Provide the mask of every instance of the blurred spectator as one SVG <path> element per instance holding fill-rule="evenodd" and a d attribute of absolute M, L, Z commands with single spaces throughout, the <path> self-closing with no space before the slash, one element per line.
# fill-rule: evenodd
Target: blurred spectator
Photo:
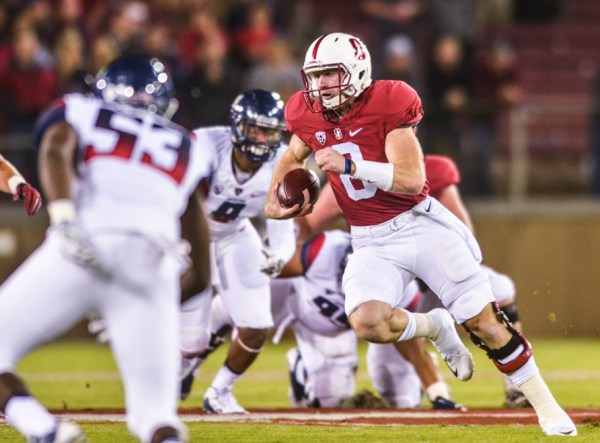
<path fill-rule="evenodd" d="M 58 0 L 54 9 L 55 15 L 51 32 L 51 38 L 55 45 L 60 37 L 64 30 L 68 28 L 76 30 L 84 39 L 88 38 L 86 23 L 83 13 L 84 11 L 82 1 L 84 0 Z"/>
<path fill-rule="evenodd" d="M 514 15 L 514 4 L 513 0 L 488 0 L 480 3 L 477 12 L 477 20 L 483 32 L 494 32 L 499 29 L 503 29 L 508 25 L 512 23 Z"/>
<path fill-rule="evenodd" d="M 424 100 L 425 116 L 419 132 L 424 141 L 423 145 L 426 152 L 447 155 L 454 159 L 460 167 L 460 171 L 466 171 L 468 167 L 463 160 L 462 144 L 469 128 L 467 114 L 471 99 L 471 77 L 472 71 L 465 57 L 463 42 L 459 37 L 449 34 L 444 34 L 435 39 L 428 59 Z"/>
<path fill-rule="evenodd" d="M 131 0 L 121 4 L 113 11 L 108 20 L 108 31 L 106 35 L 114 39 L 114 43 L 119 49 L 121 53 L 132 51 L 138 51 L 141 49 L 146 30 L 149 23 L 149 7 L 147 3 L 136 0 Z"/>
<path fill-rule="evenodd" d="M 212 39 L 207 39 L 197 48 L 198 54 L 195 64 L 190 73 L 178 86 L 180 105 L 179 111 L 175 114 L 174 121 L 190 129 L 194 129 L 199 126 L 220 125 L 227 121 L 229 109 L 232 101 L 239 93 L 240 80 L 237 69 L 229 60 L 225 45 L 212 45 Z"/>
<path fill-rule="evenodd" d="M 248 75 L 243 81 L 243 90 L 256 89 L 260 89 L 277 91 L 286 102 L 291 95 L 304 87 L 300 73 L 301 64 L 294 59 L 287 41 L 282 39 L 278 39 L 270 42 L 266 47 L 264 60 L 257 63 L 250 71 Z"/>
<path fill-rule="evenodd" d="M 85 92 L 89 90 L 86 80 L 85 60 L 84 56 L 85 44 L 83 37 L 79 30 L 75 27 L 66 27 L 58 34 L 54 50 L 54 54 L 55 58 L 60 90 L 60 95 L 73 92 Z"/>
<path fill-rule="evenodd" d="M 407 35 L 400 34 L 392 37 L 386 42 L 383 60 L 383 71 L 380 78 L 392 80 L 400 80 L 409 84 L 419 92 L 422 90 L 422 86 L 415 62 L 415 47 L 411 38 Z"/>
<path fill-rule="evenodd" d="M 249 68 L 262 61 L 266 56 L 268 44 L 276 39 L 277 33 L 271 9 L 265 4 L 261 2 L 256 2 L 249 5 L 246 22 L 231 34 L 232 54 L 241 65 L 242 68 Z"/>
<path fill-rule="evenodd" d="M 473 63 L 473 55 L 478 43 L 478 38 L 480 31 L 480 24 L 478 21 L 478 15 L 479 5 L 491 1 L 489 0 L 423 0 L 425 5 L 427 22 L 430 33 L 434 38 L 440 35 L 453 35 L 461 41 L 462 50 L 461 50 L 465 65 Z"/>
<path fill-rule="evenodd" d="M 16 133 L 30 133 L 41 110 L 52 100 L 60 95 L 60 90 L 57 73 L 53 67 L 53 59 L 47 49 L 43 47 L 34 29 L 23 29 L 15 32 L 12 39 L 11 56 L 7 69 L 0 76 L 0 114 L 7 127 L 3 129 Z"/>
<path fill-rule="evenodd" d="M 417 59 L 424 55 L 424 46 L 428 37 L 428 26 L 422 26 L 421 19 L 425 10 L 424 0 L 362 0 L 360 6 L 362 10 L 372 22 L 373 34 L 372 42 L 369 46 L 373 62 L 373 69 L 375 78 L 387 78 L 382 75 L 383 70 L 382 61 L 386 54 L 386 44 L 394 35 L 404 34 L 410 37 L 416 47 Z"/>
<path fill-rule="evenodd" d="M 227 53 L 227 35 L 218 22 L 217 18 L 209 6 L 202 4 L 192 6 L 189 12 L 186 24 L 179 33 L 177 40 L 178 53 L 184 66 L 188 71 L 195 68 L 199 64 L 204 64 L 207 59 L 211 57 L 207 52 L 223 54 Z"/>
<path fill-rule="evenodd" d="M 18 24 L 16 27 L 20 29 L 25 28 L 31 28 L 35 30 L 40 40 L 48 44 L 52 44 L 52 30 L 54 22 L 54 15 L 52 6 L 50 0 L 31 0 L 33 1 L 23 2 L 24 8 L 19 12 L 18 19 Z"/>
<path fill-rule="evenodd" d="M 104 67 L 120 55 L 120 50 L 111 37 L 107 35 L 100 35 L 92 41 L 88 65 L 88 70 L 93 77 Z"/>
<path fill-rule="evenodd" d="M 176 86 L 185 76 L 185 70 L 178 53 L 177 46 L 172 29 L 166 23 L 158 22 L 150 25 L 146 33 L 141 50 L 145 53 L 159 58 L 166 66 L 168 71 L 171 75 Z"/>
<path fill-rule="evenodd" d="M 472 194 L 486 196 L 492 194 L 492 173 L 491 166 L 498 143 L 498 120 L 503 112 L 520 103 L 523 98 L 523 91 L 520 81 L 516 55 L 508 41 L 502 39 L 493 41 L 490 45 L 481 48 L 475 63 L 473 79 L 473 104 L 472 109 L 473 145 L 469 149 L 465 149 L 465 161 L 472 167 L 462 175 L 466 190 L 472 190 Z"/>

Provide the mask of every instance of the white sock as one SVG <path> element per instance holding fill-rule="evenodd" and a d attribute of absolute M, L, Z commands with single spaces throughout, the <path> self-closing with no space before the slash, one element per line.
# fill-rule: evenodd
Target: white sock
<path fill-rule="evenodd" d="M 223 365 L 217 374 L 211 386 L 218 390 L 226 390 L 231 391 L 234 385 L 241 376 L 241 374 L 237 374 L 233 372 L 225 365 Z"/>
<path fill-rule="evenodd" d="M 416 323 L 415 337 L 422 337 L 430 339 L 437 336 L 439 332 L 439 328 L 437 326 L 435 322 L 429 314 L 423 313 L 415 313 L 414 316 Z"/>
<path fill-rule="evenodd" d="M 531 356 L 527 362 L 523 366 L 512 373 L 508 374 L 507 377 L 518 387 L 519 387 L 528 380 L 532 377 L 539 374 L 539 370 L 533 356 Z"/>
<path fill-rule="evenodd" d="M 408 340 L 414 337 L 417 326 L 415 316 L 414 314 L 408 311 L 405 311 L 406 314 L 408 318 L 408 324 L 399 338 L 398 341 L 403 341 Z"/>
<path fill-rule="evenodd" d="M 26 437 L 42 437 L 47 435 L 54 431 L 57 422 L 53 415 L 48 412 L 36 399 L 30 396 L 15 396 L 10 399 L 6 405 L 5 410 L 7 421 Z"/>
<path fill-rule="evenodd" d="M 426 388 L 425 392 L 429 401 L 433 402 L 436 398 L 441 397 L 448 400 L 451 400 L 451 398 L 448 385 L 444 381 L 439 381 L 432 384 Z"/>
<path fill-rule="evenodd" d="M 531 404 L 537 413 L 539 423 L 543 426 L 545 424 L 564 419 L 566 414 L 556 401 L 540 374 L 538 373 L 526 381 L 521 385 L 519 387 Z"/>

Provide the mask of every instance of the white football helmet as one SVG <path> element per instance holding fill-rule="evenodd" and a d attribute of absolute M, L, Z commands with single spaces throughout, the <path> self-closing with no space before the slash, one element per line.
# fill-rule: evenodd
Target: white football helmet
<path fill-rule="evenodd" d="M 343 33 L 331 33 L 320 37 L 313 42 L 308 49 L 301 72 L 305 86 L 304 97 L 312 112 L 322 112 L 338 108 L 348 101 L 351 97 L 358 97 L 371 83 L 371 58 L 368 50 L 362 41 L 356 37 Z M 338 94 L 331 94 L 331 88 L 327 88 L 328 94 L 324 96 L 318 85 L 318 77 L 314 75 L 319 72 L 333 69 L 337 69 L 339 74 Z M 321 103 L 320 107 L 315 107 L 315 103 Z"/>

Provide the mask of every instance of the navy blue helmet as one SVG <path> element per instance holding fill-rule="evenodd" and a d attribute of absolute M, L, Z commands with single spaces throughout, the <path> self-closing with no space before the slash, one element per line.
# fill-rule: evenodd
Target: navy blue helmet
<path fill-rule="evenodd" d="M 102 69 L 96 77 L 94 85 L 95 95 L 109 102 L 124 103 L 136 107 L 144 108 L 153 113 L 171 118 L 178 106 L 177 101 L 174 97 L 174 86 L 162 63 L 156 58 L 139 54 L 132 54 L 119 57 Z"/>
<path fill-rule="evenodd" d="M 230 109 L 230 121 L 233 145 L 253 163 L 261 163 L 272 159 L 280 145 L 285 128 L 284 111 L 284 103 L 278 93 L 259 89 L 245 91 L 235 99 Z"/>

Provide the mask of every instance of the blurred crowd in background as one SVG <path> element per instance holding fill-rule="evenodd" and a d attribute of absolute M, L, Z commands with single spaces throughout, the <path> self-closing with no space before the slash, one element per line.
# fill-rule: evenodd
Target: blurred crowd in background
<path fill-rule="evenodd" d="M 31 133 L 40 110 L 55 98 L 70 92 L 89 91 L 92 79 L 101 67 L 126 51 L 142 51 L 155 55 L 167 64 L 173 76 L 180 105 L 174 120 L 189 128 L 227 123 L 228 110 L 234 97 L 243 90 L 254 88 L 276 90 L 285 99 L 303 87 L 299 71 L 309 44 L 321 34 L 338 31 L 360 36 L 372 53 L 374 78 L 404 80 L 417 89 L 423 101 L 426 116 L 418 130 L 425 152 L 451 155 L 462 169 L 464 193 L 469 196 L 491 196 L 494 192 L 491 174 L 494 150 L 498 141 L 497 122 L 500 115 L 524 100 L 519 68 L 511 40 L 505 29 L 515 22 L 535 22 L 556 20 L 561 14 L 561 2 L 555 0 L 138 0 L 3 0 L 0 5 L 0 141 L 0 149 L 34 184 L 36 180 L 35 156 L 27 149 L 8 149 L 7 143 L 31 143 Z"/>

